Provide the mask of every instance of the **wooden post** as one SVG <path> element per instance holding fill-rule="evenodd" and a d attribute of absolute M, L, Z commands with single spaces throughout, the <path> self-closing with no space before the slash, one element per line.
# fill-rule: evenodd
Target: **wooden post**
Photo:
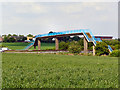
<path fill-rule="evenodd" d="M 88 49 L 88 43 L 85 37 L 84 38 L 84 54 L 87 54 L 88 52 L 87 47 Z"/>
<path fill-rule="evenodd" d="M 57 51 L 59 48 L 59 41 L 57 37 L 55 40 L 55 47 Z"/>
<path fill-rule="evenodd" d="M 41 41 L 42 40 L 38 39 L 38 50 L 40 50 L 41 46 Z"/>
<path fill-rule="evenodd" d="M 93 44 L 93 56 L 95 56 L 95 46 Z"/>

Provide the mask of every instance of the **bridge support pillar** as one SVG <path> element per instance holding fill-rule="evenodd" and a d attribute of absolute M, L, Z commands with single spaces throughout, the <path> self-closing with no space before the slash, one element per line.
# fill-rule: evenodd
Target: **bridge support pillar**
<path fill-rule="evenodd" d="M 34 50 L 36 50 L 36 45 L 34 45 Z"/>
<path fill-rule="evenodd" d="M 42 40 L 38 39 L 38 50 L 40 50 L 41 46 L 41 41 Z"/>
<path fill-rule="evenodd" d="M 84 54 L 87 54 L 88 52 L 88 48 L 87 50 L 88 46 L 88 43 L 85 37 L 84 38 Z"/>
<path fill-rule="evenodd" d="M 59 48 L 59 42 L 58 38 L 55 38 L 55 49 L 58 50 Z"/>
<path fill-rule="evenodd" d="M 93 44 L 93 56 L 95 56 L 95 46 Z"/>

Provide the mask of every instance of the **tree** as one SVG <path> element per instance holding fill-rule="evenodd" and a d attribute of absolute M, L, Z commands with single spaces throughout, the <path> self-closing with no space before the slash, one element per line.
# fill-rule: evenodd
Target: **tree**
<path fill-rule="evenodd" d="M 78 43 L 81 47 L 82 51 L 84 48 L 84 42 L 82 38 L 81 37 L 79 41 L 78 42 Z"/>
<path fill-rule="evenodd" d="M 10 34 L 8 34 L 8 37 L 13 36 Z"/>
<path fill-rule="evenodd" d="M 75 54 L 79 54 L 82 49 L 80 45 L 79 45 L 77 41 L 72 41 L 69 46 L 68 50 L 70 50 L 68 51 Z"/>
<path fill-rule="evenodd" d="M 78 36 L 74 36 L 72 39 L 72 40 L 77 41 L 81 40 L 80 39 L 80 37 Z"/>
<path fill-rule="evenodd" d="M 22 41 L 23 41 L 27 40 L 27 37 L 23 37 Z"/>
<path fill-rule="evenodd" d="M 10 37 L 9 40 L 9 42 L 15 42 L 17 40 L 13 37 Z"/>
<path fill-rule="evenodd" d="M 4 36 L 3 42 L 7 42 L 8 41 L 8 37 L 6 36 Z"/>
<path fill-rule="evenodd" d="M 32 34 L 28 34 L 27 37 L 33 37 L 33 35 Z"/>
<path fill-rule="evenodd" d="M 54 38 L 48 38 L 47 41 L 48 43 L 52 43 L 52 39 Z"/>
<path fill-rule="evenodd" d="M 70 40 L 70 36 L 63 36 L 65 37 L 61 37 L 60 36 L 59 41 L 63 41 L 66 42 Z"/>
<path fill-rule="evenodd" d="M 98 42 L 95 47 L 96 52 L 96 56 L 97 54 L 98 56 L 106 54 L 107 56 L 109 54 L 108 45 L 104 42 Z"/>
<path fill-rule="evenodd" d="M 52 31 L 48 32 L 51 33 L 55 33 Z"/>
<path fill-rule="evenodd" d="M 18 36 L 15 34 L 11 35 L 14 36 Z"/>
<path fill-rule="evenodd" d="M 23 41 L 24 35 L 19 35 L 17 39 L 17 41 Z"/>
<path fill-rule="evenodd" d="M 69 46 L 69 44 L 70 43 L 66 42 L 63 41 L 59 43 L 59 48 L 62 50 L 67 50 Z"/>

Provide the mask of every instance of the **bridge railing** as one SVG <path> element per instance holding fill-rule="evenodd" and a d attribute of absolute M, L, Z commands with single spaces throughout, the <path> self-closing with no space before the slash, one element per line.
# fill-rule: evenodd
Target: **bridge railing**
<path fill-rule="evenodd" d="M 35 36 L 37 37 L 50 36 L 58 35 L 65 34 L 78 33 L 84 32 L 88 32 L 90 31 L 85 29 L 82 29 L 78 30 L 72 30 L 60 32 L 49 33 L 47 34 L 41 34 Z"/>
<path fill-rule="evenodd" d="M 24 50 L 29 48 L 30 46 L 34 44 L 34 41 L 32 42 L 27 46 L 24 48 Z"/>
<path fill-rule="evenodd" d="M 109 49 L 111 53 L 113 50 L 110 46 L 109 44 L 108 46 L 108 50 Z"/>
<path fill-rule="evenodd" d="M 88 36 L 84 31 L 83 33 L 88 41 L 89 42 L 90 42 L 90 38 Z"/>
<path fill-rule="evenodd" d="M 97 40 L 96 39 L 90 30 L 87 31 L 91 34 L 92 38 L 92 40 L 96 46 L 96 42 Z"/>

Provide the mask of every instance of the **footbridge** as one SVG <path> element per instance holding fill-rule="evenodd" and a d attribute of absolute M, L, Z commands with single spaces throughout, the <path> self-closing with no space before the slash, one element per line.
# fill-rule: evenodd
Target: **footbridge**
<path fill-rule="evenodd" d="M 34 35 L 34 40 L 26 47 L 23 49 L 28 49 L 33 46 L 34 46 L 34 48 L 35 50 L 37 45 L 38 46 L 38 50 L 40 50 L 41 46 L 41 39 L 44 38 L 51 38 L 49 37 L 55 38 L 55 49 L 58 50 L 59 50 L 59 39 L 57 38 L 67 36 L 79 35 L 83 35 L 84 37 L 84 53 L 87 54 L 88 52 L 88 48 L 87 50 L 88 46 L 88 43 L 91 43 L 89 42 L 93 43 L 93 55 L 95 55 L 95 47 L 98 42 L 102 42 L 103 41 L 99 38 L 95 38 L 91 31 L 88 29 L 80 29 L 78 30 L 72 30 L 60 32 L 49 33 L 45 34 L 39 34 L 35 36 Z M 111 53 L 113 51 L 111 47 L 108 45 L 108 48 Z"/>

